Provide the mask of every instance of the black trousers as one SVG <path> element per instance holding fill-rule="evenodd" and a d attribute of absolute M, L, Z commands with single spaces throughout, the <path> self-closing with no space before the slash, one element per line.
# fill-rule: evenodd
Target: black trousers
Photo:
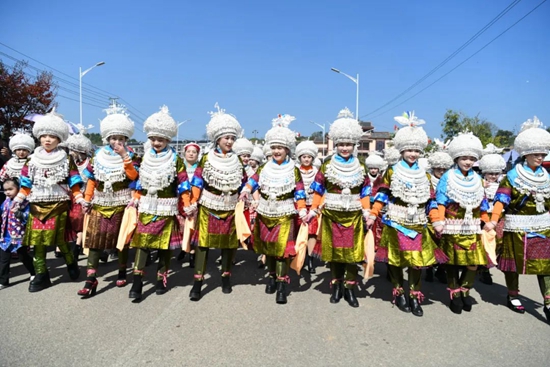
<path fill-rule="evenodd" d="M 9 278 L 11 258 L 11 252 L 2 250 L 0 250 L 0 284 L 5 286 L 9 285 Z M 19 257 L 25 267 L 31 275 L 35 275 L 35 272 L 33 264 L 33 260 L 31 256 L 27 253 L 27 247 L 23 246 L 16 251 Z"/>

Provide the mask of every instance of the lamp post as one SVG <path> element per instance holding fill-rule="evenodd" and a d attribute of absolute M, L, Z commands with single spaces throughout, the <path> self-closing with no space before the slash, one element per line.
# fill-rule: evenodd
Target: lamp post
<path fill-rule="evenodd" d="M 176 153 L 179 154 L 180 154 L 179 149 L 180 142 L 179 137 L 179 129 L 181 125 L 191 120 L 192 119 L 187 119 L 177 125 L 177 136 Z"/>
<path fill-rule="evenodd" d="M 309 122 L 315 125 L 316 125 L 321 128 L 323 133 L 322 138 L 322 146 L 323 144 L 322 153 L 324 159 L 325 157 L 325 134 L 326 136 L 325 129 L 326 129 L 325 124 L 322 125 L 317 123 L 313 121 L 311 121 Z"/>
<path fill-rule="evenodd" d="M 335 68 L 331 68 L 331 70 L 335 72 L 343 75 L 354 82 L 356 85 L 356 111 L 355 109 L 356 120 L 359 121 L 359 113 L 358 115 L 359 107 L 359 74 L 357 74 L 355 78 Z"/>
<path fill-rule="evenodd" d="M 256 141 L 257 137 L 258 132 L 259 134 L 258 130 L 253 130 L 252 133 L 254 134 L 254 138 Z"/>
<path fill-rule="evenodd" d="M 82 122 L 83 119 L 82 114 L 83 116 L 82 109 L 82 77 L 94 68 L 105 64 L 106 63 L 102 61 L 97 63 L 83 72 L 81 67 L 79 67 L 79 88 L 80 116 L 80 124 L 84 123 Z"/>

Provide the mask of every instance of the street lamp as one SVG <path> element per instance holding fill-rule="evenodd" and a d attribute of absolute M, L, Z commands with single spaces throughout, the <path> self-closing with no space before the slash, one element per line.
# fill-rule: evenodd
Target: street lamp
<path fill-rule="evenodd" d="M 178 154 L 180 154 L 179 149 L 180 142 L 179 137 L 179 129 L 181 125 L 191 120 L 192 119 L 187 119 L 177 125 L 177 135 L 176 152 Z"/>
<path fill-rule="evenodd" d="M 359 113 L 358 115 L 359 107 L 359 74 L 357 74 L 356 78 L 353 77 L 335 68 L 331 68 L 331 70 L 335 72 L 343 75 L 354 82 L 356 85 L 356 109 L 355 113 L 356 117 L 356 120 L 359 121 Z"/>
<path fill-rule="evenodd" d="M 105 64 L 106 63 L 102 61 L 97 63 L 83 72 L 81 67 L 79 67 L 79 86 L 80 106 L 80 124 L 84 123 L 83 122 L 82 113 L 82 77 L 94 68 Z"/>
<path fill-rule="evenodd" d="M 315 125 L 316 125 L 321 128 L 323 133 L 322 138 L 322 146 L 323 144 L 322 153 L 324 159 L 325 157 L 325 124 L 322 125 L 317 123 L 313 121 L 311 121 L 309 122 Z"/>

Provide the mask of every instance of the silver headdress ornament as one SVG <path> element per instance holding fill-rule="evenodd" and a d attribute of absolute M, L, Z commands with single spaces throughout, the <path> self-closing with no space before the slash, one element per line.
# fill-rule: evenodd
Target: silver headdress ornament
<path fill-rule="evenodd" d="M 388 165 L 392 166 L 398 162 L 401 158 L 401 154 L 400 154 L 399 150 L 394 147 L 391 147 L 384 149 L 384 158 L 388 164 Z"/>
<path fill-rule="evenodd" d="M 254 145 L 251 141 L 244 137 L 239 137 L 234 143 L 232 148 L 235 153 L 240 156 L 243 155 L 251 155 L 254 149 Z"/>
<path fill-rule="evenodd" d="M 213 144 L 217 143 L 218 139 L 225 135 L 230 135 L 236 137 L 240 136 L 242 131 L 241 126 L 235 116 L 225 113 L 225 110 L 220 108 L 217 102 L 216 102 L 214 107 L 218 110 L 214 112 L 213 111 L 209 112 L 211 118 L 209 122 L 206 126 L 206 131 L 209 139 Z"/>
<path fill-rule="evenodd" d="M 485 154 L 479 161 L 479 167 L 482 173 L 502 173 L 506 167 L 506 163 L 503 157 L 499 154 L 493 153 Z"/>
<path fill-rule="evenodd" d="M 18 129 L 14 130 L 14 134 L 9 140 L 9 147 L 12 152 L 19 149 L 23 149 L 33 153 L 35 146 L 35 142 L 32 136 L 30 131 L 23 129 Z"/>
<path fill-rule="evenodd" d="M 473 157 L 477 160 L 482 156 L 483 152 L 483 146 L 479 138 L 471 132 L 462 132 L 455 136 L 449 145 L 448 150 L 453 160 L 459 157 Z"/>
<path fill-rule="evenodd" d="M 396 132 L 396 133 L 393 139 L 396 149 L 398 149 L 400 153 L 406 150 L 416 150 L 423 151 L 428 144 L 428 137 L 421 125 L 425 124 L 425 120 L 419 119 L 415 116 L 414 111 L 406 111 L 403 115 L 394 117 L 395 121 L 404 126 Z"/>
<path fill-rule="evenodd" d="M 65 144 L 68 149 L 82 153 L 89 154 L 91 153 L 93 145 L 89 138 L 84 135 L 89 129 L 93 128 L 93 125 L 84 126 L 84 125 L 80 123 L 78 124 L 74 124 L 70 123 L 80 131 L 76 134 L 72 134 L 67 140 Z"/>
<path fill-rule="evenodd" d="M 104 143 L 107 144 L 107 140 L 110 136 L 119 135 L 125 136 L 128 139 L 132 137 L 134 133 L 134 122 L 130 119 L 128 114 L 125 110 L 124 106 L 119 105 L 114 101 L 108 108 L 104 110 L 108 115 L 100 121 L 100 132 Z"/>
<path fill-rule="evenodd" d="M 263 162 L 265 158 L 264 153 L 261 146 L 257 145 L 255 145 L 251 154 L 251 155 L 250 159 L 254 160 L 261 164 Z"/>
<path fill-rule="evenodd" d="M 313 158 L 316 158 L 318 154 L 318 147 L 313 141 L 307 140 L 299 143 L 296 148 L 296 156 L 298 159 L 303 155 L 309 155 Z"/>
<path fill-rule="evenodd" d="M 431 169 L 438 168 L 449 169 L 453 164 L 454 163 L 452 157 L 445 151 L 437 151 L 432 153 L 431 153 L 428 158 L 428 162 Z"/>
<path fill-rule="evenodd" d="M 334 142 L 335 146 L 341 143 L 345 143 L 358 144 L 363 134 L 363 131 L 357 120 L 354 117 L 352 112 L 346 107 L 340 111 L 335 121 L 331 124 L 329 132 L 329 136 Z"/>
<path fill-rule="evenodd" d="M 437 138 L 434 138 L 434 142 L 436 147 L 436 151 L 445 151 L 447 150 L 451 140 L 443 141 Z"/>
<path fill-rule="evenodd" d="M 271 156 L 272 156 L 272 151 L 270 146 L 266 143 L 262 148 L 264 156 L 267 158 Z"/>
<path fill-rule="evenodd" d="M 38 118 L 33 127 L 33 135 L 38 139 L 44 135 L 51 135 L 55 136 L 59 138 L 62 143 L 67 140 L 69 133 L 69 128 L 67 124 L 64 120 L 62 115 L 61 115 L 56 112 L 54 107 L 51 112 L 44 115 L 39 119 Z"/>
<path fill-rule="evenodd" d="M 494 145 L 495 144 L 489 143 L 483 151 L 483 153 L 484 155 L 489 154 L 499 154 L 503 152 L 503 148 L 499 148 Z"/>
<path fill-rule="evenodd" d="M 526 155 L 539 153 L 544 154 L 548 154 L 550 147 L 550 133 L 545 130 L 541 121 L 535 116 L 533 120 L 530 119 L 523 123 L 520 132 L 515 139 L 514 144 L 514 148 L 522 157 Z"/>
<path fill-rule="evenodd" d="M 265 145 L 270 148 L 277 145 L 285 147 L 289 149 L 292 155 L 296 146 L 296 135 L 293 131 L 288 128 L 291 122 L 295 120 L 295 117 L 287 114 L 279 114 L 276 119 L 272 119 L 272 128 L 268 130 L 265 136 Z"/>
<path fill-rule="evenodd" d="M 381 170 L 385 170 L 387 167 L 388 163 L 376 152 L 374 152 L 369 155 L 365 160 L 365 165 L 366 165 L 368 169 L 373 168 L 377 168 Z"/>
<path fill-rule="evenodd" d="M 154 113 L 147 118 L 144 124 L 144 130 L 147 134 L 148 137 L 158 137 L 166 139 L 170 142 L 177 134 L 177 124 L 170 114 L 168 107 L 166 105 L 162 105 L 159 112 Z"/>
<path fill-rule="evenodd" d="M 321 167 L 322 163 L 321 159 L 319 158 L 315 158 L 313 162 L 313 166 L 318 169 Z"/>

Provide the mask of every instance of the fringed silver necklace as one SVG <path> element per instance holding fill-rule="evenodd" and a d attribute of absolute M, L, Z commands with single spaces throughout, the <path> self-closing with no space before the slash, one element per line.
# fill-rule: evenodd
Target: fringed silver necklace
<path fill-rule="evenodd" d="M 69 175 L 69 160 L 65 150 L 57 148 L 48 153 L 43 147 L 37 147 L 28 164 L 29 170 L 29 177 L 32 181 L 34 186 L 53 187 L 53 186 L 66 180 Z"/>
<path fill-rule="evenodd" d="M 353 188 L 362 185 L 365 179 L 366 172 L 364 168 L 356 157 L 352 156 L 348 162 L 340 162 L 337 158 L 333 157 L 326 168 L 325 177 L 329 182 L 342 188 L 342 194 L 347 195 L 351 194 L 351 188 Z"/>
<path fill-rule="evenodd" d="M 19 177 L 21 173 L 21 171 L 27 159 L 20 159 L 16 157 L 14 157 L 9 160 L 6 163 L 4 167 L 5 167 L 5 175 L 8 177 L 12 178 Z"/>
<path fill-rule="evenodd" d="M 97 180 L 104 183 L 104 191 L 108 192 L 112 192 L 114 183 L 125 181 L 126 176 L 123 159 L 120 155 L 110 151 L 105 147 L 100 149 L 94 158 L 93 169 L 94 167 L 94 175 Z"/>
<path fill-rule="evenodd" d="M 237 155 L 232 152 L 228 153 L 224 156 L 214 151 L 209 151 L 202 174 L 203 178 L 208 184 L 226 195 L 228 195 L 238 190 L 242 184 L 243 174 L 243 167 Z"/>
<path fill-rule="evenodd" d="M 481 177 L 475 173 L 465 176 L 457 169 L 452 169 L 448 171 L 447 184 L 447 196 L 466 210 L 464 219 L 473 219 L 473 209 L 479 207 L 485 196 L 485 191 Z"/>
<path fill-rule="evenodd" d="M 533 172 L 524 168 L 522 164 L 517 164 L 515 168 L 517 173 L 517 176 L 512 184 L 522 195 L 532 195 L 536 202 L 536 208 L 537 212 L 541 213 L 545 212 L 545 200 L 550 197 L 550 177 L 544 169 L 539 170 L 539 172 Z"/>
<path fill-rule="evenodd" d="M 420 167 L 417 169 L 413 169 L 406 167 L 399 162 L 393 166 L 394 170 L 391 179 L 390 189 L 393 196 L 399 198 L 408 205 L 407 214 L 412 217 L 417 213 L 419 205 L 426 203 L 430 198 L 430 192 L 431 184 L 425 171 L 425 170 Z"/>
<path fill-rule="evenodd" d="M 176 176 L 176 160 L 177 156 L 174 150 L 169 147 L 166 151 L 157 153 L 151 148 L 145 153 L 140 167 L 139 178 L 141 185 L 147 192 L 147 196 L 156 196 L 158 192 L 167 187 L 173 182 Z"/>

